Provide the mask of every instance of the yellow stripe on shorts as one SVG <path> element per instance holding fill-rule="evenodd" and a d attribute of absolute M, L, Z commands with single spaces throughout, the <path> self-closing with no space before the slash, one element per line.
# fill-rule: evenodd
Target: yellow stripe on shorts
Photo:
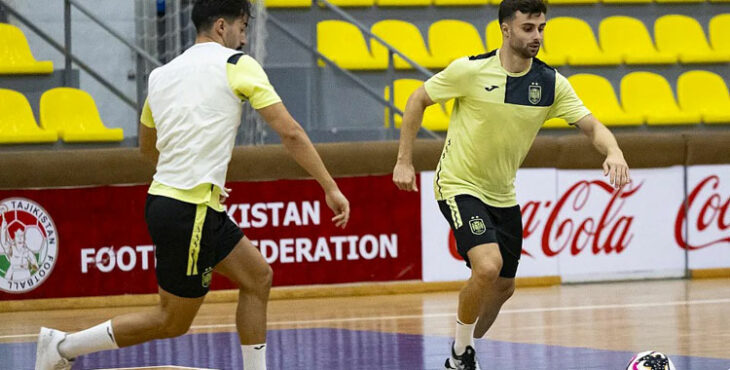
<path fill-rule="evenodd" d="M 454 197 L 451 198 L 446 198 L 446 202 L 449 207 L 451 211 L 452 220 L 454 228 L 455 229 L 459 229 L 463 224 L 458 206 Z"/>
<path fill-rule="evenodd" d="M 198 270 L 197 263 L 202 235 L 203 227 L 207 210 L 207 204 L 197 204 L 196 213 L 189 249 L 187 271 L 187 275 L 189 276 L 198 275 Z"/>

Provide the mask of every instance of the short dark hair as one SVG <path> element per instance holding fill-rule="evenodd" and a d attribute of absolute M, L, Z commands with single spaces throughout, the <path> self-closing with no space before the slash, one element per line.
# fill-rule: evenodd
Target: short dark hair
<path fill-rule="evenodd" d="M 198 33 L 208 30 L 218 18 L 223 18 L 230 22 L 234 21 L 237 18 L 251 15 L 251 3 L 247 0 L 196 0 L 194 4 L 191 17 L 194 25 Z"/>
<path fill-rule="evenodd" d="M 519 11 L 525 14 L 533 15 L 534 14 L 546 14 L 547 12 L 546 6 L 543 0 L 503 0 L 500 5 L 498 15 L 499 24 L 502 24 L 506 20 L 514 18 L 516 12 Z"/>

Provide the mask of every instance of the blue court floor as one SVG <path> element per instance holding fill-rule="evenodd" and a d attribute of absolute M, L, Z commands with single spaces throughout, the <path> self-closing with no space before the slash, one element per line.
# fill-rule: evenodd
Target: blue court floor
<path fill-rule="evenodd" d="M 451 339 L 447 337 L 389 333 L 325 328 L 270 330 L 268 336 L 268 365 L 270 370 L 313 369 L 398 369 L 402 370 L 441 369 L 449 349 Z M 173 365 L 197 368 L 224 369 L 242 369 L 240 349 L 236 333 L 228 332 L 192 334 L 169 340 L 159 340 L 123 349 L 93 354 L 79 358 L 74 369 L 105 369 Z M 633 354 L 629 352 L 598 350 L 585 348 L 516 343 L 488 340 L 477 340 L 477 350 L 483 370 L 623 370 Z M 0 343 L 0 370 L 29 370 L 34 368 L 35 343 Z M 730 359 L 719 359 L 669 355 L 679 370 L 730 370 Z"/>

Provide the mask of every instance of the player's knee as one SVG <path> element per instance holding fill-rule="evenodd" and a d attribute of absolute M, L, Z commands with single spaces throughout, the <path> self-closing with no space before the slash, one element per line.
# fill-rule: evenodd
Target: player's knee
<path fill-rule="evenodd" d="M 268 291 L 270 288 L 272 284 L 273 280 L 273 269 L 267 264 L 261 277 L 259 282 L 260 286 L 261 289 L 265 289 Z"/>
<path fill-rule="evenodd" d="M 512 297 L 514 293 L 515 289 L 515 285 L 516 284 L 512 283 L 511 284 L 507 284 L 500 287 L 500 294 L 503 300 L 505 301 Z"/>
<path fill-rule="evenodd" d="M 244 291 L 261 295 L 268 295 L 273 279 L 273 269 L 267 264 L 256 271 L 252 276 L 249 281 L 243 282 L 240 285 L 242 291 Z"/>
<path fill-rule="evenodd" d="M 180 336 L 185 334 L 189 329 L 191 323 L 187 321 L 176 320 L 172 319 L 167 319 L 162 321 L 159 330 L 163 338 L 172 338 Z"/>
<path fill-rule="evenodd" d="M 472 278 L 478 283 L 484 285 L 491 284 L 498 278 L 501 267 L 497 264 L 492 261 L 484 261 L 472 264 Z"/>
<path fill-rule="evenodd" d="M 183 335 L 188 331 L 192 321 L 184 318 L 177 314 L 172 312 L 168 312 L 165 310 L 161 310 L 157 316 L 156 319 L 157 332 L 160 339 L 177 337 Z"/>

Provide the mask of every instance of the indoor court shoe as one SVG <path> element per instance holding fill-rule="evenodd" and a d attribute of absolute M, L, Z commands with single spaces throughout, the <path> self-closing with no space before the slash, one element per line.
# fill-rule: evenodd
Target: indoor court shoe
<path fill-rule="evenodd" d="M 71 370 L 74 361 L 63 358 L 58 349 L 59 345 L 66 337 L 66 333 L 53 329 L 42 327 L 38 337 L 35 370 Z"/>
<path fill-rule="evenodd" d="M 475 351 L 472 346 L 467 346 L 465 352 L 461 355 L 456 355 L 453 349 L 453 345 L 452 344 L 451 357 L 446 360 L 444 367 L 445 369 L 468 370 L 480 370 L 479 364 L 477 360 Z"/>

